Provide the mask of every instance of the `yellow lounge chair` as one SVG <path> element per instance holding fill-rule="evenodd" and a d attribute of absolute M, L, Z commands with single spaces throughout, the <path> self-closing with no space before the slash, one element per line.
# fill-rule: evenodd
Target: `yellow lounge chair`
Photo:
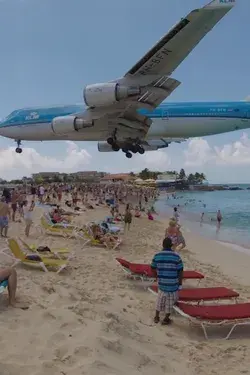
<path fill-rule="evenodd" d="M 58 273 L 59 273 L 64 269 L 65 269 L 68 264 L 69 263 L 65 260 L 48 258 L 49 257 L 43 257 L 39 255 L 40 260 L 35 260 L 27 259 L 27 257 L 23 251 L 21 249 L 18 243 L 15 239 L 12 238 L 7 240 L 8 246 L 16 261 L 14 265 L 12 266 L 14 266 L 20 262 L 27 265 L 34 266 L 40 266 L 40 267 L 43 271 L 48 272 L 48 268 L 46 267 L 51 267 L 58 268 L 57 274 Z"/>
<path fill-rule="evenodd" d="M 86 237 L 80 227 L 69 224 L 69 225 L 61 223 L 53 224 L 51 221 L 50 217 L 46 214 L 44 214 L 41 219 L 42 221 L 41 223 L 45 233 L 51 234 L 52 233 L 62 235 L 66 238 L 70 238 L 68 239 L 74 238 L 80 240 L 84 240 L 83 246 L 85 246 L 90 240 L 88 237 L 86 240 Z"/>
<path fill-rule="evenodd" d="M 73 258 L 73 252 L 71 252 L 66 248 L 53 248 L 45 255 L 48 256 L 50 255 L 55 256 L 60 259 L 67 258 L 67 260 L 69 260 Z M 19 238 L 20 241 L 24 247 L 26 249 L 31 252 L 41 255 L 42 254 L 38 251 L 37 250 L 37 246 L 33 244 L 30 245 L 26 243 L 23 239 Z"/>
<path fill-rule="evenodd" d="M 100 241 L 95 239 L 92 233 L 91 229 L 89 225 L 88 225 L 82 229 L 82 232 L 87 239 L 88 237 L 88 243 L 89 241 L 91 245 L 96 246 L 103 246 L 101 247 L 106 246 L 106 247 L 108 246 L 104 243 L 100 242 Z"/>
<path fill-rule="evenodd" d="M 86 232 L 86 236 L 88 236 L 92 245 L 97 246 L 107 246 L 105 247 L 111 250 L 115 250 L 122 242 L 122 240 L 118 238 L 118 240 L 117 240 L 112 248 L 108 246 L 109 245 L 105 242 L 102 242 L 98 240 L 94 239 L 93 233 L 91 228 L 91 224 L 87 225 L 85 230 Z"/>
<path fill-rule="evenodd" d="M 67 227 L 55 225 L 51 225 L 49 224 L 44 216 L 42 216 L 41 219 L 41 225 L 46 234 L 53 234 L 60 235 L 66 238 L 72 238 L 74 235 L 74 227 L 67 228 Z"/>

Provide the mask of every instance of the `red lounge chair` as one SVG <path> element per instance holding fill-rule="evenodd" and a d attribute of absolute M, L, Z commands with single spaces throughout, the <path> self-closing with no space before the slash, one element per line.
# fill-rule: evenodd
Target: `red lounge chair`
<path fill-rule="evenodd" d="M 233 298 L 235 298 L 235 303 L 238 296 L 239 297 L 238 293 L 230 289 L 223 287 L 212 287 L 210 288 L 199 288 L 187 289 L 183 289 L 179 291 L 179 300 L 188 302 L 189 301 L 195 301 L 199 303 L 204 301 L 219 300 L 225 300 Z M 158 286 L 159 285 L 155 284 L 150 286 L 148 289 L 152 293 L 157 295 L 158 291 Z"/>
<path fill-rule="evenodd" d="M 202 328 L 206 339 L 208 339 L 207 328 L 212 326 L 233 325 L 230 329 L 229 333 L 226 335 L 225 339 L 228 339 L 237 326 L 244 325 L 250 325 L 250 303 L 246 303 L 223 305 L 193 305 L 181 302 L 179 302 L 174 308 L 180 315 L 188 319 L 195 324 L 199 324 Z"/>
<path fill-rule="evenodd" d="M 136 278 L 134 279 L 139 278 L 143 280 L 148 280 L 149 278 L 152 282 L 155 278 L 150 265 L 148 264 L 144 264 L 132 263 L 124 259 L 120 258 L 116 258 L 117 262 L 121 265 L 124 272 L 131 277 Z M 183 279 L 194 279 L 199 280 L 199 283 L 204 277 L 205 276 L 196 271 L 189 271 L 189 270 L 183 272 Z"/>
<path fill-rule="evenodd" d="M 183 273 L 183 278 L 186 279 L 198 279 L 200 280 L 204 278 L 204 275 L 196 271 L 190 270 L 184 270 Z"/>
<path fill-rule="evenodd" d="M 130 263 L 131 262 L 129 262 L 124 259 L 120 258 L 116 258 L 117 262 L 123 267 L 129 269 Z"/>

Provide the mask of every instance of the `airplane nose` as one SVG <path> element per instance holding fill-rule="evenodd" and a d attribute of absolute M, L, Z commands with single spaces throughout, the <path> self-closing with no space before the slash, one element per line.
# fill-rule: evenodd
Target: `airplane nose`
<path fill-rule="evenodd" d="M 12 127 L 5 126 L 1 126 L 1 123 L 0 125 L 0 136 L 2 136 L 8 138 L 14 139 L 18 139 L 19 134 L 18 133 L 20 132 L 18 132 Z M 15 130 L 15 132 L 13 131 Z"/>

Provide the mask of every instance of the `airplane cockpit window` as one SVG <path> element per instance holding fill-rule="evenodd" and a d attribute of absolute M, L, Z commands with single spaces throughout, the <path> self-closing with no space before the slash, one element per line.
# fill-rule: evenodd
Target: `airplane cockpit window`
<path fill-rule="evenodd" d="M 20 110 L 16 110 L 12 112 L 10 114 L 1 120 L 3 121 L 1 122 L 7 121 L 11 119 L 17 115 L 19 111 Z"/>

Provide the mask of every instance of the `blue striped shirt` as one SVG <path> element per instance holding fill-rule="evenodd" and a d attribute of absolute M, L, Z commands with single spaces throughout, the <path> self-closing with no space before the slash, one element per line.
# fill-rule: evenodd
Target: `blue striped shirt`
<path fill-rule="evenodd" d="M 181 257 L 176 253 L 170 249 L 164 249 L 155 255 L 150 266 L 154 269 L 156 269 L 158 278 L 158 287 L 160 291 L 167 292 L 174 292 L 178 290 L 179 286 L 179 274 L 183 269 L 183 263 Z"/>

